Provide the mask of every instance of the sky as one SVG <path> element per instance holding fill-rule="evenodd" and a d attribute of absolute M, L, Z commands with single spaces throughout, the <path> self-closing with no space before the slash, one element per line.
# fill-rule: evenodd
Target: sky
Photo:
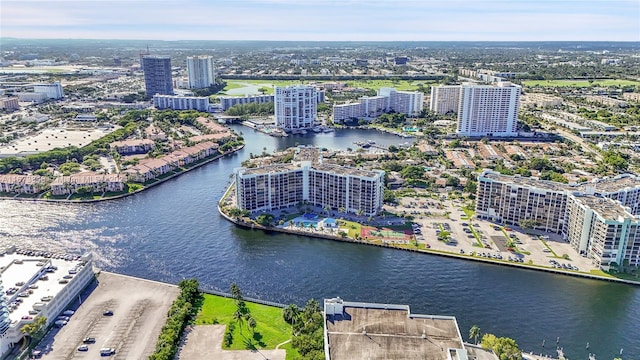
<path fill-rule="evenodd" d="M 351 41 L 640 41 L 640 0 L 350 0 L 91 0 L 0 0 L 0 37 L 168 40 L 240 40 Z"/>

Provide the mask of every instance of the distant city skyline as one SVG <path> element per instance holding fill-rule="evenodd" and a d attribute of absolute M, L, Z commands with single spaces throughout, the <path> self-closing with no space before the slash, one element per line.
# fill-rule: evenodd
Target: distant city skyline
<path fill-rule="evenodd" d="M 303 41 L 569 41 L 640 41 L 640 0 L 487 0 L 467 1 L 457 0 L 439 1 L 401 0 L 395 1 L 373 0 L 245 0 L 241 1 L 221 0 L 161 0 L 157 1 L 145 0 L 120 1 L 86 0 L 57 1 L 3 0 L 0 12 L 0 37 L 35 38 L 132 39 L 149 40 L 280 40 Z"/>

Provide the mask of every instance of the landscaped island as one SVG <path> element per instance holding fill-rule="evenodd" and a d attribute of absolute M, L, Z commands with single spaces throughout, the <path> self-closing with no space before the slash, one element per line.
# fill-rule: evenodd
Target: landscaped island
<path fill-rule="evenodd" d="M 2 198 L 62 201 L 92 201 L 116 198 L 138 192 L 206 163 L 238 150 L 244 146 L 244 140 L 226 127 L 198 112 L 153 111 L 142 110 L 129 112 L 119 120 L 116 130 L 80 148 L 70 147 L 20 157 L 0 159 L 0 194 Z M 65 136 L 65 130 L 61 129 L 58 136 Z"/>

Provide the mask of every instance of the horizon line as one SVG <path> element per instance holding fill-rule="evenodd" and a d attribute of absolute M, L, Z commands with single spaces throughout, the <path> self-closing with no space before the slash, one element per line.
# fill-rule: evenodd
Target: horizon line
<path fill-rule="evenodd" d="M 640 40 L 550 40 L 290 40 L 242 39 L 180 39 L 176 40 L 156 39 L 152 39 L 106 38 L 75 38 L 71 37 L 67 38 L 57 37 L 48 38 L 22 37 L 8 36 L 6 37 L 0 36 L 0 40 L 6 39 L 25 40 L 105 40 L 128 41 L 156 41 L 169 42 L 192 41 L 208 41 L 231 42 L 313 42 L 321 43 L 334 42 L 358 42 L 397 43 L 422 42 L 445 42 L 454 43 L 459 42 L 463 43 L 478 42 L 496 43 L 501 42 L 531 43 L 536 42 L 554 43 L 565 42 L 586 42 L 609 43 L 640 43 Z"/>

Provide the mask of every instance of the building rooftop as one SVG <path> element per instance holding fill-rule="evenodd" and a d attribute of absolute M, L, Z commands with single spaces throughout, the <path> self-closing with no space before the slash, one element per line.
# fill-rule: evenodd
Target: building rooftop
<path fill-rule="evenodd" d="M 69 272 L 76 273 L 87 264 L 88 257 L 81 258 L 68 255 L 60 258 L 40 256 L 22 254 L 18 251 L 0 256 L 0 266 L 2 285 L 5 292 L 6 302 L 9 306 L 12 325 L 16 325 L 24 317 L 33 317 L 37 315 L 33 311 L 33 305 L 39 302 L 44 302 L 47 297 L 55 298 L 68 283 L 60 283 L 64 276 L 71 277 L 75 276 Z M 48 276 L 47 280 L 43 279 L 40 274 Z M 17 290 L 11 292 L 12 288 Z M 15 302 L 21 300 L 20 304 Z M 47 268 L 51 269 L 44 272 Z"/>
<path fill-rule="evenodd" d="M 615 177 L 611 177 L 599 179 L 591 182 L 581 184 L 576 187 L 583 191 L 588 187 L 592 188 L 597 192 L 601 192 L 606 193 L 611 192 L 615 192 L 625 188 L 633 188 L 640 187 L 640 178 L 634 175 L 628 174 L 623 174 Z"/>
<path fill-rule="evenodd" d="M 503 175 L 499 173 L 490 171 L 485 171 L 479 176 L 481 177 L 501 182 L 502 183 L 523 186 L 545 190 L 560 192 L 572 189 L 568 185 L 552 181 L 540 180 L 536 178 L 524 177 L 517 175 L 512 176 L 508 175 Z"/>
<path fill-rule="evenodd" d="M 283 164 L 276 164 L 259 167 L 253 168 L 244 168 L 243 175 L 258 175 L 288 171 L 297 170 L 301 170 L 301 167 L 288 163 Z"/>
<path fill-rule="evenodd" d="M 463 343 L 455 317 L 422 315 L 411 314 L 408 306 L 360 303 L 340 302 L 343 306 L 342 311 L 326 310 L 326 339 L 328 346 L 329 360 L 352 359 L 416 359 L 443 360 L 448 359 L 450 349 L 464 349 Z M 329 308 L 327 302 L 332 300 L 325 300 L 325 309 Z"/>
<path fill-rule="evenodd" d="M 585 206 L 593 210 L 606 220 L 622 221 L 624 219 L 636 219 L 631 213 L 627 211 L 625 207 L 612 199 L 593 196 L 580 196 L 574 195 L 574 198 Z"/>
<path fill-rule="evenodd" d="M 314 170 L 330 173 L 335 173 L 341 175 L 348 175 L 367 178 L 373 178 L 378 177 L 381 171 L 373 171 L 343 166 L 332 164 L 320 164 L 313 166 Z"/>

